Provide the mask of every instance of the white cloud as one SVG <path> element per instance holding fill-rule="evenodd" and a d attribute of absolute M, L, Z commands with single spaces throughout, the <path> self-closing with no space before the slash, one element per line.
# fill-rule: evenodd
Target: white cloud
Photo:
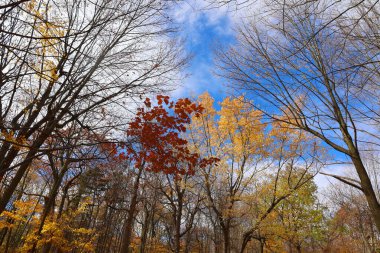
<path fill-rule="evenodd" d="M 319 174 L 317 174 L 314 179 L 314 180 L 318 187 L 318 198 L 323 201 L 324 201 L 326 197 L 326 193 L 331 192 L 328 190 L 334 187 L 334 185 L 341 184 L 341 182 L 334 178 L 330 176 Z M 355 179 L 358 177 L 352 164 L 343 163 L 341 164 L 336 164 L 330 165 L 325 167 L 322 171 L 323 172 L 330 174 L 349 177 Z"/>

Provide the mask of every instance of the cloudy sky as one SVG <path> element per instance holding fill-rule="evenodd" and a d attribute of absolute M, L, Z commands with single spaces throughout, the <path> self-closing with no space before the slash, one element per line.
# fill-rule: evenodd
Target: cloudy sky
<path fill-rule="evenodd" d="M 220 8 L 213 8 L 209 7 L 207 2 L 189 0 L 189 1 L 179 3 L 173 12 L 173 17 L 181 29 L 180 34 L 185 43 L 185 50 L 193 56 L 186 71 L 187 77 L 178 88 L 173 92 L 172 96 L 176 98 L 183 97 L 190 97 L 194 98 L 207 91 L 215 98 L 216 102 L 220 102 L 224 98 L 230 94 L 229 90 L 225 87 L 226 81 L 219 78 L 214 74 L 215 68 L 214 57 L 214 53 L 220 46 L 225 48 L 234 43 L 235 29 L 237 25 L 247 21 L 247 16 L 258 18 L 257 11 L 262 10 L 262 6 L 257 2 L 253 5 L 247 6 L 241 5 L 236 12 L 236 6 L 231 5 Z M 344 174 L 348 165 L 340 164 L 330 166 L 323 170 L 329 173 L 340 174 Z M 334 179 L 319 174 L 316 178 L 317 184 L 322 188 L 330 186 L 330 182 L 334 182 Z"/>
<path fill-rule="evenodd" d="M 227 96 L 227 90 L 223 85 L 223 81 L 215 76 L 213 72 L 215 70 L 213 53 L 218 44 L 224 47 L 228 47 L 234 40 L 234 33 L 233 28 L 236 22 L 237 17 L 235 12 L 229 11 L 226 7 L 222 8 L 207 8 L 207 3 L 199 1 L 188 1 L 180 3 L 174 11 L 173 17 L 181 29 L 180 34 L 185 43 L 185 49 L 187 53 L 192 55 L 192 59 L 186 71 L 188 76 L 177 90 L 172 94 L 176 97 L 194 97 L 206 91 L 208 91 L 217 101 Z"/>

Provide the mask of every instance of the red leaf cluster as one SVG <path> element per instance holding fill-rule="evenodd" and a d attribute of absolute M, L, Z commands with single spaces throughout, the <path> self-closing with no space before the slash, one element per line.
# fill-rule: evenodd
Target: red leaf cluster
<path fill-rule="evenodd" d="M 157 95 L 157 105 L 153 107 L 149 98 L 146 99 L 144 103 L 146 107 L 138 109 L 135 119 L 129 125 L 127 135 L 133 140 L 135 144 L 127 147 L 127 155 L 134 161 L 137 168 L 143 168 L 150 171 L 176 175 L 193 174 L 195 166 L 207 166 L 219 161 L 215 158 L 201 159 L 199 153 L 194 153 L 189 150 L 187 141 L 180 136 L 181 133 L 186 132 L 186 124 L 190 123 L 192 114 L 200 115 L 204 109 L 201 106 L 191 102 L 188 98 L 180 99 L 173 103 L 168 96 Z"/>

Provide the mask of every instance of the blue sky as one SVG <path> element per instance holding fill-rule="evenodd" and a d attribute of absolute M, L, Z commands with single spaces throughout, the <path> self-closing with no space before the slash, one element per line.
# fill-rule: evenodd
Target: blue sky
<path fill-rule="evenodd" d="M 195 6 L 194 2 L 182 2 L 174 12 L 174 17 L 181 29 L 179 34 L 185 43 L 185 51 L 193 56 L 185 72 L 188 76 L 182 83 L 180 87 L 171 94 L 175 98 L 186 97 L 195 98 L 206 91 L 212 95 L 216 102 L 221 102 L 225 97 L 229 95 L 227 88 L 223 85 L 226 81 L 219 78 L 213 73 L 215 71 L 214 56 L 217 44 L 225 48 L 234 43 L 234 26 L 239 20 L 237 13 L 229 12 L 226 8 L 212 9 L 202 9 L 202 1 L 199 6 Z M 347 165 L 341 164 L 336 164 L 323 170 L 329 173 L 340 174 L 347 170 Z M 322 175 L 317 175 L 316 180 L 317 184 L 322 188 L 328 187 L 334 180 Z M 332 155 L 342 160 L 346 160 L 343 155 L 333 152 Z"/>
<path fill-rule="evenodd" d="M 176 91 L 172 92 L 174 97 L 195 97 L 207 91 L 214 97 L 217 102 L 221 100 L 228 95 L 221 79 L 214 75 L 215 66 L 214 61 L 214 51 L 218 43 L 225 47 L 234 42 L 234 38 L 233 25 L 229 13 L 223 9 L 219 10 L 215 9 L 211 10 L 199 10 L 201 9 L 184 3 L 179 8 L 175 14 L 176 21 L 177 21 L 181 30 L 179 34 L 184 41 L 186 53 L 192 55 L 191 61 L 185 71 L 187 77 Z"/>

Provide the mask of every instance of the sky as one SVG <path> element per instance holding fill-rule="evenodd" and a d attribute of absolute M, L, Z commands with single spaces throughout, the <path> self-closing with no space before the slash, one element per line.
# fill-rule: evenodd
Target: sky
<path fill-rule="evenodd" d="M 185 71 L 187 77 L 183 80 L 181 85 L 170 95 L 175 98 L 186 97 L 195 98 L 202 93 L 207 92 L 214 98 L 216 102 L 220 102 L 231 93 L 224 85 L 226 81 L 219 78 L 214 74 L 215 69 L 214 54 L 219 45 L 224 48 L 234 44 L 235 40 L 235 27 L 240 22 L 244 22 L 247 12 L 254 13 L 260 7 L 256 1 L 256 6 L 250 6 L 242 8 L 238 11 L 231 11 L 231 7 L 225 6 L 221 8 L 208 8 L 208 3 L 197 0 L 192 1 L 181 2 L 174 10 L 173 16 L 180 29 L 179 35 L 184 40 L 185 46 L 185 51 L 192 56 L 188 66 Z M 315 180 L 321 191 L 330 186 L 336 180 L 320 174 L 316 176 Z M 336 165 L 331 165 L 322 170 L 328 173 L 343 175 L 349 165 L 341 164 Z"/>
<path fill-rule="evenodd" d="M 205 4 L 200 3 L 182 2 L 175 11 L 174 15 L 175 21 L 179 24 L 180 30 L 179 35 L 184 40 L 186 53 L 192 56 L 188 66 L 185 71 L 187 77 L 179 87 L 173 93 L 173 97 L 195 97 L 207 91 L 218 101 L 227 96 L 227 91 L 222 82 L 213 72 L 215 70 L 215 66 L 213 57 L 215 48 L 219 44 L 226 47 L 234 42 L 234 36 L 232 14 L 224 8 L 220 9 L 204 9 Z"/>

